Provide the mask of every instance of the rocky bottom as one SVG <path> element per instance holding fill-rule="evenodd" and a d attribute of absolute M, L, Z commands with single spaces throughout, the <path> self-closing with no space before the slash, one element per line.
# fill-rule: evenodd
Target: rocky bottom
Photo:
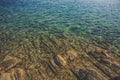
<path fill-rule="evenodd" d="M 13 45 L 8 45 L 4 43 L 4 46 L 1 46 L 0 59 L 0 80 L 120 80 L 120 56 L 111 50 L 111 46 L 109 43 L 102 41 L 101 42 L 85 40 L 85 39 L 74 40 L 72 36 L 64 36 L 64 38 L 59 38 L 52 36 L 51 36 L 47 38 L 43 37 L 34 39 L 30 37 L 26 39 L 21 42 L 15 42 L 16 47 L 15 45 L 13 48 Z"/>

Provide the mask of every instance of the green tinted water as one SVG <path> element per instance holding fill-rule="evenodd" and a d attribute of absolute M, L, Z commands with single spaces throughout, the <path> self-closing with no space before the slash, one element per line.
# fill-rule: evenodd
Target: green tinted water
<path fill-rule="evenodd" d="M 93 40 L 104 40 L 119 47 L 120 41 L 120 1 L 118 0 L 56 0 L 33 0 L 28 2 L 24 0 L 23 3 L 23 5 L 19 4 L 16 4 L 0 5 L 0 33 L 1 43 L 8 42 L 13 40 L 15 42 L 13 39 L 15 38 L 16 40 L 16 37 L 18 41 L 22 41 L 26 36 L 29 36 L 38 37 L 42 35 L 47 35 L 49 36 L 54 35 L 60 37 L 60 34 L 64 34 L 71 35 L 79 37 L 87 38 Z"/>

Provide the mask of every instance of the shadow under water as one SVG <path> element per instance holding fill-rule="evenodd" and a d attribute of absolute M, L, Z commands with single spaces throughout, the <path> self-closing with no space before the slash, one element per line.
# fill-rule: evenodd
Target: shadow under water
<path fill-rule="evenodd" d="M 119 76 L 117 77 L 116 77 L 112 79 L 109 80 L 120 80 L 120 76 Z"/>

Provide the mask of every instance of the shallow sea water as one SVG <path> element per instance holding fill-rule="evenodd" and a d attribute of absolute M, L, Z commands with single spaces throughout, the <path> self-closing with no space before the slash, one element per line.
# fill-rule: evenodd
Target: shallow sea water
<path fill-rule="evenodd" d="M 0 80 L 119 80 L 120 78 L 120 0 L 0 0 Z"/>
<path fill-rule="evenodd" d="M 119 43 L 120 45 L 120 0 L 28 0 L 30 1 L 24 0 L 18 0 L 11 2 L 11 0 L 6 0 L 6 2 L 3 0 L 0 3 L 0 38 L 2 45 L 8 45 L 4 43 L 8 43 L 16 44 L 16 42 L 11 40 L 15 39 L 13 38 L 18 39 L 15 41 L 22 41 L 24 37 L 29 36 L 38 37 L 41 35 L 54 35 L 60 37 L 59 33 L 60 34 L 72 35 L 73 36 L 85 38 L 92 40 L 104 40 L 111 44 L 112 44 L 120 48 Z"/>

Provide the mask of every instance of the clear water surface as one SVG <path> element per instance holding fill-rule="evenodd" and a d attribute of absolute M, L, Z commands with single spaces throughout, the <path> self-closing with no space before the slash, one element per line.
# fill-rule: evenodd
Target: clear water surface
<path fill-rule="evenodd" d="M 81 37 L 87 38 L 93 40 L 104 40 L 110 43 L 111 44 L 113 44 L 120 48 L 119 43 L 120 45 L 120 0 L 12 0 L 14 1 L 10 0 L 2 0 L 0 3 L 0 33 L 1 43 L 7 42 L 8 40 L 8 42 L 12 39 L 16 38 L 20 40 L 26 36 L 26 34 L 30 34 L 33 36 L 37 36 L 35 37 L 45 34 L 54 35 L 59 36 L 59 34 L 66 34 Z"/>

